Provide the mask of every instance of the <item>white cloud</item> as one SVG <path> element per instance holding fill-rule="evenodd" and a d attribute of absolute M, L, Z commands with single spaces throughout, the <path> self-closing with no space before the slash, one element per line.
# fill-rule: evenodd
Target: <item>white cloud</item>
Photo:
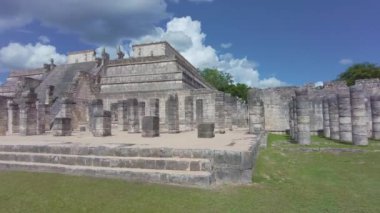
<path fill-rule="evenodd" d="M 56 28 L 63 32 L 74 33 L 78 35 L 85 41 L 97 44 L 106 44 L 113 45 L 118 43 L 122 40 L 140 36 L 149 33 L 157 23 L 171 16 L 166 12 L 167 4 L 165 0 L 120 0 L 104 1 L 82 0 L 78 1 L 74 0 L 10 0 L 1 0 L 0 15 L 0 30 L 6 30 L 13 27 L 20 27 L 25 25 L 33 20 L 37 20 L 46 26 Z"/>
<path fill-rule="evenodd" d="M 353 63 L 353 60 L 351 59 L 342 59 L 338 62 L 342 65 L 349 65 Z"/>
<path fill-rule="evenodd" d="M 50 43 L 50 39 L 46 36 L 42 35 L 38 37 L 38 39 L 41 43 L 45 44 Z"/>
<path fill-rule="evenodd" d="M 35 44 L 28 44 L 24 45 L 19 43 L 10 43 L 6 46 L 0 49 L 0 67 L 11 69 L 22 69 L 35 68 L 42 67 L 44 63 L 49 63 L 50 58 L 53 58 L 56 64 L 61 64 L 66 62 L 66 56 L 58 53 L 57 52 L 55 47 L 51 45 L 46 45 L 38 42 Z"/>
<path fill-rule="evenodd" d="M 208 67 L 215 67 L 222 71 L 230 73 L 236 82 L 249 84 L 249 86 L 262 88 L 267 87 L 283 86 L 287 84 L 274 77 L 264 79 L 260 79 L 256 64 L 246 58 L 236 58 L 231 54 L 218 55 L 216 50 L 212 47 L 205 44 L 206 34 L 202 32 L 200 22 L 189 17 L 174 18 L 168 22 L 165 29 L 158 27 L 150 34 L 134 40 L 133 39 L 132 44 L 151 42 L 166 40 L 172 45 L 188 60 L 196 67 L 202 69 Z"/>
<path fill-rule="evenodd" d="M 317 87 L 323 86 L 325 84 L 321 81 L 319 81 L 315 83 L 314 86 Z"/>
<path fill-rule="evenodd" d="M 222 43 L 221 46 L 222 48 L 227 49 L 231 47 L 232 45 L 232 43 Z"/>

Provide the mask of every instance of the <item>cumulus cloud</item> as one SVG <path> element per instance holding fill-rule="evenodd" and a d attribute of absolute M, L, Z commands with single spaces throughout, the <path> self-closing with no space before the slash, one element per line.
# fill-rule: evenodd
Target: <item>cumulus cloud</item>
<path fill-rule="evenodd" d="M 227 49 L 231 47 L 232 45 L 232 43 L 222 43 L 221 46 L 222 48 Z"/>
<path fill-rule="evenodd" d="M 61 64 L 66 62 L 66 56 L 57 52 L 55 47 L 51 45 L 47 45 L 38 42 L 35 44 L 30 43 L 25 45 L 18 43 L 10 43 L 6 46 L 0 49 L 0 67 L 11 69 L 22 69 L 35 68 L 42 67 L 44 63 L 48 63 L 51 57 L 53 58 L 56 64 Z"/>
<path fill-rule="evenodd" d="M 42 35 L 38 37 L 38 39 L 41 43 L 45 44 L 50 43 L 50 39 L 46 36 Z"/>
<path fill-rule="evenodd" d="M 170 16 L 167 12 L 167 4 L 165 0 L 114 0 L 110 2 L 106 1 L 80 0 L 82 1 L 66 0 L 32 0 L 2 0 L 0 10 L 0 30 L 5 30 L 14 27 L 19 27 L 31 22 L 32 20 L 36 20 L 47 26 L 59 29 L 64 32 L 75 33 L 79 35 L 85 41 L 97 44 L 116 44 L 121 40 L 140 36 L 148 33 L 153 29 L 156 24 Z"/>
<path fill-rule="evenodd" d="M 165 29 L 158 27 L 152 33 L 133 40 L 132 44 L 144 43 L 148 42 L 167 41 L 172 45 L 188 60 L 196 67 L 201 69 L 209 67 L 215 67 L 222 71 L 230 73 L 236 82 L 249 84 L 249 86 L 262 88 L 280 86 L 286 85 L 286 83 L 281 81 L 274 77 L 263 79 L 260 78 L 256 63 L 245 58 L 237 58 L 229 53 L 221 55 L 218 55 L 217 51 L 211 46 L 205 44 L 206 34 L 201 29 L 201 24 L 200 22 L 189 17 L 184 17 L 180 18 L 174 18 L 168 22 Z"/>
<path fill-rule="evenodd" d="M 353 60 L 351 59 L 342 59 L 338 62 L 342 65 L 349 65 L 353 63 Z"/>

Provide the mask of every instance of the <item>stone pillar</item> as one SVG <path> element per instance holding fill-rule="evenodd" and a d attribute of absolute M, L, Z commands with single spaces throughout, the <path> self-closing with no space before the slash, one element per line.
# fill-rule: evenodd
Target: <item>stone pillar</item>
<path fill-rule="evenodd" d="M 33 92 L 35 90 L 31 90 L 26 93 L 22 94 L 20 112 L 20 135 L 25 136 L 32 135 L 36 135 L 37 133 L 37 106 L 36 108 L 37 94 Z"/>
<path fill-rule="evenodd" d="M 51 85 L 50 85 L 46 87 L 45 94 L 45 104 L 47 105 L 51 105 L 53 101 L 54 89 L 55 87 Z"/>
<path fill-rule="evenodd" d="M 95 120 L 95 116 L 103 116 L 103 101 L 100 99 L 95 99 L 97 100 L 92 100 L 90 103 L 88 113 L 89 111 L 89 128 L 91 132 L 95 131 L 95 126 L 96 122 Z"/>
<path fill-rule="evenodd" d="M 7 101 L 6 97 L 4 97 L 0 96 L 0 136 L 5 136 L 7 132 L 8 126 L 8 114 L 7 105 Z"/>
<path fill-rule="evenodd" d="M 296 92 L 296 100 L 297 120 L 298 136 L 297 140 L 299 144 L 303 145 L 307 145 L 311 144 L 310 127 L 310 112 L 309 114 L 310 108 L 308 98 L 308 93 L 306 89 L 297 89 Z"/>
<path fill-rule="evenodd" d="M 201 123 L 197 125 L 198 133 L 198 138 L 211 138 L 215 137 L 214 131 L 215 127 L 215 124 L 213 123 Z"/>
<path fill-rule="evenodd" d="M 176 95 L 169 95 L 169 97 L 166 102 L 166 115 L 168 130 L 169 133 L 179 133 L 179 115 L 178 96 Z"/>
<path fill-rule="evenodd" d="M 196 121 L 197 125 L 198 125 L 203 122 L 203 100 L 201 99 L 197 99 L 196 102 Z"/>
<path fill-rule="evenodd" d="M 372 117 L 372 137 L 373 139 L 380 140 L 380 95 L 374 95 L 373 97 L 372 95 L 370 101 L 371 99 Z"/>
<path fill-rule="evenodd" d="M 128 127 L 128 133 L 139 133 L 140 131 L 138 108 L 138 100 L 134 98 L 127 100 L 127 109 Z"/>
<path fill-rule="evenodd" d="M 339 137 L 341 141 L 350 142 L 352 142 L 352 131 L 351 114 L 351 110 L 350 95 L 349 91 L 342 91 L 338 93 L 338 103 L 339 123 Z"/>
<path fill-rule="evenodd" d="M 150 114 L 148 115 L 152 116 L 159 117 L 159 99 L 153 98 L 154 99 L 150 99 L 149 102 L 149 110 Z"/>
<path fill-rule="evenodd" d="M 73 104 L 74 106 L 75 102 L 69 98 L 63 98 L 62 101 L 62 103 L 60 111 L 57 117 L 64 118 L 71 118 L 73 117 L 72 113 L 73 109 Z M 72 120 L 71 121 L 72 123 Z"/>
<path fill-rule="evenodd" d="M 258 98 L 254 98 L 253 100 L 249 100 L 249 133 L 252 134 L 258 134 L 264 131 L 264 105 L 262 100 Z"/>
<path fill-rule="evenodd" d="M 111 136 L 112 122 L 112 116 L 110 111 L 104 111 L 103 113 L 99 114 L 98 113 L 94 114 L 94 125 L 93 136 L 98 137 L 100 137 Z"/>
<path fill-rule="evenodd" d="M 225 98 L 224 93 L 220 92 L 217 92 L 215 98 L 215 129 L 217 133 L 225 134 L 225 115 L 224 108 Z"/>
<path fill-rule="evenodd" d="M 288 104 L 289 110 L 289 132 L 290 138 L 292 138 L 293 140 L 294 134 L 294 123 L 293 108 L 293 103 L 291 99 Z"/>
<path fill-rule="evenodd" d="M 194 119 L 194 114 L 193 97 L 191 96 L 186 96 L 185 99 L 185 122 L 186 130 L 189 131 L 193 131 Z"/>
<path fill-rule="evenodd" d="M 127 108 L 128 104 L 126 100 L 123 100 L 118 102 L 118 129 L 121 131 L 128 131 L 128 123 Z"/>
<path fill-rule="evenodd" d="M 142 137 L 158 137 L 159 135 L 159 118 L 155 116 L 144 116 L 142 120 Z"/>
<path fill-rule="evenodd" d="M 45 132 L 46 119 L 45 112 L 45 104 L 38 102 L 37 103 L 37 134 L 44 134 Z"/>
<path fill-rule="evenodd" d="M 340 140 L 339 127 L 339 117 L 338 104 L 337 95 L 335 94 L 331 94 L 328 99 L 328 103 L 329 109 L 328 108 L 329 113 L 330 127 L 330 135 L 331 139 L 336 140 Z"/>
<path fill-rule="evenodd" d="M 142 102 L 138 102 L 138 109 L 139 123 L 139 127 L 140 131 L 142 129 L 142 125 L 143 117 L 145 117 L 145 102 L 141 101 Z"/>
<path fill-rule="evenodd" d="M 14 103 L 13 101 L 9 101 L 8 104 L 8 134 L 12 134 L 19 133 L 20 111 L 18 104 Z"/>
<path fill-rule="evenodd" d="M 71 136 L 72 132 L 71 118 L 55 118 L 52 130 L 54 136 Z"/>
<path fill-rule="evenodd" d="M 367 115 L 365 103 L 365 98 L 366 98 L 364 93 L 363 88 L 360 84 L 356 86 L 351 86 L 350 88 L 351 96 L 352 118 L 352 130 L 353 136 L 352 134 L 353 144 L 356 145 L 368 145 L 367 120 L 368 120 Z"/>
<path fill-rule="evenodd" d="M 323 129 L 324 137 L 328 138 L 332 137 L 330 135 L 330 125 L 329 108 L 329 104 L 328 99 L 329 98 L 325 97 L 323 99 Z"/>
<path fill-rule="evenodd" d="M 294 132 L 293 140 L 296 141 L 298 140 L 298 121 L 297 116 L 296 103 L 296 99 L 293 95 L 292 99 L 293 105 L 293 119 L 294 117 L 293 123 L 294 121 L 293 134 Z"/>

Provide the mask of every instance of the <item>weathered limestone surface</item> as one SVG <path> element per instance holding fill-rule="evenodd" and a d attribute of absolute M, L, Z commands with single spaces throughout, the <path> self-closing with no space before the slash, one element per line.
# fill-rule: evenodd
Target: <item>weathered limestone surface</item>
<path fill-rule="evenodd" d="M 368 120 L 365 102 L 366 97 L 362 86 L 360 85 L 350 86 L 351 99 L 352 111 L 352 131 L 353 135 L 352 136 L 354 145 L 368 145 L 368 131 L 367 133 L 368 124 L 367 120 Z"/>
<path fill-rule="evenodd" d="M 186 130 L 188 131 L 192 131 L 194 128 L 194 101 L 192 96 L 186 96 L 185 99 L 185 122 Z"/>
<path fill-rule="evenodd" d="M 294 132 L 293 140 L 296 141 L 298 140 L 298 128 L 297 115 L 296 98 L 294 95 L 292 98 L 293 105 L 292 103 L 293 108 L 293 112 L 294 124 L 294 128 L 293 132 Z"/>
<path fill-rule="evenodd" d="M 123 100 L 118 102 L 118 129 L 121 131 L 128 131 L 128 123 L 127 108 L 128 104 L 126 100 Z"/>
<path fill-rule="evenodd" d="M 202 124 L 198 124 L 198 138 L 211 138 L 215 137 L 214 131 L 215 127 L 215 124 L 213 123 L 200 123 Z"/>
<path fill-rule="evenodd" d="M 377 139 L 375 140 L 380 140 L 380 95 L 373 95 L 370 100 L 371 100 L 372 118 L 373 133 L 372 138 Z"/>
<path fill-rule="evenodd" d="M 198 125 L 203 122 L 204 118 L 203 120 L 203 100 L 201 99 L 197 99 L 196 102 L 196 119 L 197 125 Z"/>
<path fill-rule="evenodd" d="M 338 96 L 338 101 L 339 121 L 339 137 L 341 141 L 352 142 L 352 135 L 351 108 L 351 104 L 350 95 L 349 91 L 344 90 L 339 92 L 337 98 Z"/>
<path fill-rule="evenodd" d="M 265 131 L 264 124 L 265 123 L 264 118 L 264 105 L 262 100 L 258 97 L 253 97 L 250 95 L 248 100 L 249 106 L 249 133 L 252 134 L 258 134 L 264 131 Z"/>
<path fill-rule="evenodd" d="M 145 103 L 144 101 L 140 101 L 139 103 L 138 101 L 138 108 L 139 124 L 139 128 L 141 131 L 142 127 L 142 122 L 143 118 L 145 115 Z"/>
<path fill-rule="evenodd" d="M 323 99 L 323 125 L 324 137 L 328 138 L 332 137 L 330 135 L 330 124 L 329 109 L 329 105 L 327 96 L 326 95 Z"/>
<path fill-rule="evenodd" d="M 160 113 L 159 115 L 159 99 L 155 98 L 151 99 L 149 101 L 149 111 L 150 111 L 149 115 L 152 116 L 159 117 Z"/>
<path fill-rule="evenodd" d="M 340 139 L 339 128 L 339 120 L 338 101 L 336 93 L 331 95 L 329 95 L 328 100 L 329 109 L 328 107 L 329 114 L 330 128 L 330 135 L 331 139 L 338 140 Z"/>
<path fill-rule="evenodd" d="M 35 90 L 31 90 L 23 94 L 21 102 L 20 113 L 20 135 L 26 136 L 31 135 L 36 135 L 37 133 L 37 106 L 36 108 L 37 94 L 33 91 Z"/>
<path fill-rule="evenodd" d="M 8 134 L 13 135 L 11 134 L 19 133 L 20 112 L 19 106 L 14 101 L 10 100 L 9 102 L 8 100 Z"/>
<path fill-rule="evenodd" d="M 215 127 L 215 131 L 218 133 L 224 134 L 225 132 L 225 108 L 224 104 L 225 102 L 224 97 L 224 93 L 218 93 L 216 94 L 215 103 L 215 120 L 216 118 Z"/>
<path fill-rule="evenodd" d="M 72 132 L 71 118 L 55 118 L 54 120 L 53 129 L 52 129 L 54 137 L 55 136 L 71 136 Z"/>
<path fill-rule="evenodd" d="M 37 103 L 37 134 L 44 134 L 45 132 L 46 119 L 45 116 L 45 104 L 38 102 Z"/>
<path fill-rule="evenodd" d="M 6 97 L 0 96 L 0 136 L 5 136 L 8 128 L 8 116 L 7 105 L 7 101 Z"/>
<path fill-rule="evenodd" d="M 159 124 L 159 118 L 155 116 L 144 116 L 142 122 L 142 137 L 157 137 L 160 135 L 159 130 L 160 125 Z"/>
<path fill-rule="evenodd" d="M 98 137 L 111 136 L 112 123 L 111 120 L 111 112 L 109 111 L 104 111 L 102 115 L 98 114 L 95 114 L 93 120 L 94 118 L 94 123 L 95 123 L 93 132 L 93 136 Z"/>
<path fill-rule="evenodd" d="M 308 99 L 308 94 L 306 89 L 298 89 L 294 92 L 296 93 L 296 101 L 297 121 L 297 125 L 298 131 L 297 142 L 302 145 L 307 145 L 311 144 L 310 129 L 310 107 Z"/>
<path fill-rule="evenodd" d="M 171 133 L 178 133 L 180 132 L 179 127 L 179 115 L 178 96 L 176 95 L 169 95 L 169 96 L 166 102 L 166 115 L 168 127 L 168 132 Z"/>
<path fill-rule="evenodd" d="M 128 99 L 127 102 L 127 110 L 128 128 L 128 132 L 131 133 L 139 133 L 140 131 L 139 117 L 138 110 L 138 100 L 134 98 L 132 99 Z"/>

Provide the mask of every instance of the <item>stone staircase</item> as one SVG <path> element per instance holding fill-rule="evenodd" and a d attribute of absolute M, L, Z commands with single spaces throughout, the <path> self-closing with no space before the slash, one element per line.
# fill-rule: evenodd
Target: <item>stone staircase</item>
<path fill-rule="evenodd" d="M 37 172 L 49 172 L 76 175 L 81 175 L 122 179 L 132 181 L 171 184 L 202 187 L 208 187 L 215 182 L 210 159 L 202 158 L 183 157 L 165 154 L 163 151 L 160 155 L 159 150 L 151 151 L 133 148 L 123 149 L 113 147 L 59 146 L 7 145 L 0 145 L 0 170 L 17 170 Z"/>

